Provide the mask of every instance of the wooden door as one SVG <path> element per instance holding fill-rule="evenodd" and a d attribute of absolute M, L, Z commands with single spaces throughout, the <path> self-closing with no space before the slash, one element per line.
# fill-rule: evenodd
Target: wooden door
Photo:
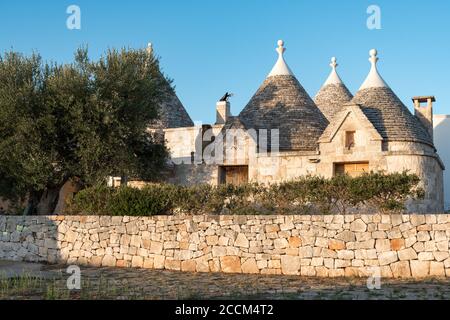
<path fill-rule="evenodd" d="M 229 184 L 238 185 L 244 184 L 248 182 L 248 166 L 228 166 L 222 168 L 223 172 L 223 177 L 221 183 Z"/>

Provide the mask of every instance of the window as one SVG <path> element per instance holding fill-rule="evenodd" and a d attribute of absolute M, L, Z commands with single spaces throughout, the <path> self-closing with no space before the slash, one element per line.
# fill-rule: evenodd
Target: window
<path fill-rule="evenodd" d="M 359 163 L 336 163 L 335 166 L 335 175 L 347 174 L 348 175 L 352 177 L 356 177 L 361 175 L 366 172 L 369 172 L 369 163 L 367 162 L 361 162 Z"/>
<path fill-rule="evenodd" d="M 346 132 L 345 141 L 345 147 L 348 149 L 352 149 L 355 145 L 355 131 L 348 131 Z"/>

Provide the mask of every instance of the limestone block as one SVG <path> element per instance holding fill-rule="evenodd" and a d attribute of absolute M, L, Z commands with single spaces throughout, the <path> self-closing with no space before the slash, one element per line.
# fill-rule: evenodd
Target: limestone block
<path fill-rule="evenodd" d="M 401 250 L 405 248 L 405 240 L 403 239 L 393 239 L 389 242 L 391 243 L 391 248 L 393 251 L 397 251 Z"/>
<path fill-rule="evenodd" d="M 280 231 L 280 227 L 276 224 L 271 224 L 273 225 L 266 225 L 265 227 L 266 233 L 271 233 Z"/>
<path fill-rule="evenodd" d="M 249 248 L 249 241 L 245 235 L 246 234 L 240 233 L 239 233 L 236 239 L 234 244 L 235 246 L 245 248 Z"/>
<path fill-rule="evenodd" d="M 213 246 L 217 245 L 219 241 L 219 237 L 216 235 L 212 236 L 206 236 L 206 242 L 208 246 Z"/>
<path fill-rule="evenodd" d="M 311 266 L 323 266 L 324 260 L 324 258 L 320 257 L 316 257 L 312 258 L 311 262 Z"/>
<path fill-rule="evenodd" d="M 375 239 L 371 239 L 361 242 L 357 243 L 356 248 L 359 249 L 373 249 L 375 246 Z"/>
<path fill-rule="evenodd" d="M 356 241 L 356 237 L 354 232 L 347 230 L 346 230 L 342 232 L 338 234 L 337 234 L 335 238 L 338 240 L 341 240 L 345 242 L 352 242 Z"/>
<path fill-rule="evenodd" d="M 417 253 L 425 251 L 425 247 L 424 242 L 417 242 L 413 245 L 413 248 Z"/>
<path fill-rule="evenodd" d="M 289 256 L 281 256 L 281 269 L 283 274 L 288 275 L 295 275 L 299 274 L 300 266 L 300 259 L 299 257 Z"/>
<path fill-rule="evenodd" d="M 401 261 L 405 261 L 414 260 L 418 258 L 416 251 L 412 248 L 409 248 L 405 249 L 398 251 L 398 256 Z"/>
<path fill-rule="evenodd" d="M 316 276 L 321 277 L 328 277 L 329 275 L 329 269 L 325 267 L 321 266 L 315 268 L 316 274 Z"/>
<path fill-rule="evenodd" d="M 317 237 L 316 240 L 315 245 L 316 247 L 327 248 L 328 246 L 328 239 L 321 237 Z"/>
<path fill-rule="evenodd" d="M 426 223 L 426 220 L 425 215 L 411 215 L 410 220 L 410 221 L 413 226 L 417 226 L 422 225 Z"/>
<path fill-rule="evenodd" d="M 372 232 L 372 238 L 375 239 L 386 239 L 387 237 L 387 233 L 384 231 L 376 231 Z"/>
<path fill-rule="evenodd" d="M 169 270 L 180 271 L 181 269 L 181 261 L 179 260 L 168 258 L 165 259 L 165 263 L 164 265 L 165 269 Z"/>
<path fill-rule="evenodd" d="M 391 230 L 392 226 L 391 224 L 383 223 L 379 223 L 377 227 L 378 229 L 378 230 L 382 231 L 386 231 Z"/>
<path fill-rule="evenodd" d="M 209 261 L 207 257 L 203 256 L 195 260 L 196 264 L 196 272 L 210 272 L 210 266 Z M 224 272 L 223 269 L 222 271 Z"/>
<path fill-rule="evenodd" d="M 446 241 L 441 241 L 436 244 L 436 246 L 439 252 L 440 251 L 448 251 L 449 247 L 449 241 L 445 240 Z"/>
<path fill-rule="evenodd" d="M 165 256 L 161 255 L 155 255 L 154 258 L 154 268 L 157 269 L 163 269 L 165 265 Z"/>
<path fill-rule="evenodd" d="M 269 260 L 268 263 L 268 267 L 272 269 L 282 268 L 281 267 L 281 260 L 277 260 L 279 259 L 275 260 Z"/>
<path fill-rule="evenodd" d="M 420 252 L 418 255 L 418 260 L 423 261 L 429 261 L 434 260 L 434 256 L 432 252 Z"/>
<path fill-rule="evenodd" d="M 340 277 L 344 277 L 345 275 L 344 269 L 340 268 L 342 269 L 330 269 L 329 272 L 329 277 L 334 278 Z"/>
<path fill-rule="evenodd" d="M 367 224 L 362 221 L 364 220 L 358 219 L 354 221 L 350 224 L 350 230 L 354 232 L 365 232 L 367 229 Z"/>
<path fill-rule="evenodd" d="M 315 244 L 315 237 L 313 236 L 304 235 L 303 237 L 303 235 L 299 238 L 301 238 L 301 241 L 302 245 L 307 246 L 311 246 Z"/>
<path fill-rule="evenodd" d="M 299 252 L 299 257 L 302 258 L 312 258 L 313 256 L 313 248 L 310 246 L 306 246 L 304 247 L 300 247 Z"/>
<path fill-rule="evenodd" d="M 354 257 L 355 256 L 354 251 L 350 250 L 341 250 L 337 252 L 337 254 L 338 258 L 344 260 L 352 260 Z"/>
<path fill-rule="evenodd" d="M 331 239 L 328 243 L 328 248 L 331 250 L 342 250 L 346 248 L 345 243 L 345 242 L 338 240 Z"/>
<path fill-rule="evenodd" d="M 436 261 L 441 262 L 447 259 L 448 257 L 449 259 L 449 253 L 448 251 L 444 252 L 436 251 L 438 252 L 433 252 L 434 257 Z"/>
<path fill-rule="evenodd" d="M 131 238 L 130 242 L 130 246 L 135 246 L 133 247 L 139 248 L 141 244 L 141 237 L 137 235 L 132 235 Z"/>
<path fill-rule="evenodd" d="M 212 253 L 213 257 L 219 257 L 226 256 L 227 254 L 227 247 L 223 246 L 214 246 L 212 249 Z"/>
<path fill-rule="evenodd" d="M 253 258 L 248 258 L 244 263 L 243 262 L 241 267 L 243 273 L 255 274 L 259 273 L 259 269 L 257 265 L 256 260 Z"/>
<path fill-rule="evenodd" d="M 405 239 L 405 247 L 408 248 L 413 246 L 417 241 L 417 240 L 416 236 L 411 236 L 413 237 L 409 237 Z"/>
<path fill-rule="evenodd" d="M 257 265 L 258 269 L 263 269 L 267 268 L 268 264 L 267 260 L 257 260 Z"/>
<path fill-rule="evenodd" d="M 78 233 L 73 231 L 69 229 L 68 229 L 65 235 L 64 240 L 64 241 L 72 243 L 75 242 L 78 236 Z"/>
<path fill-rule="evenodd" d="M 443 262 L 439 262 L 431 261 L 430 264 L 430 276 L 445 277 L 445 273 L 444 264 Z"/>
<path fill-rule="evenodd" d="M 352 260 L 351 265 L 354 267 L 363 267 L 364 265 L 364 260 L 357 259 L 353 259 L 355 260 Z"/>
<path fill-rule="evenodd" d="M 391 230 L 387 232 L 387 235 L 389 239 L 398 239 L 403 237 L 401 232 L 398 230 Z"/>
<path fill-rule="evenodd" d="M 397 252 L 393 251 L 389 251 L 387 252 L 383 252 L 379 253 L 378 257 L 380 265 L 381 266 L 389 265 L 390 264 L 394 262 L 398 261 L 398 257 Z"/>
<path fill-rule="evenodd" d="M 324 266 L 329 269 L 334 269 L 334 259 L 332 258 L 324 258 Z"/>
<path fill-rule="evenodd" d="M 143 268 L 149 269 L 153 269 L 154 263 L 154 259 L 152 258 L 145 258 L 143 264 Z"/>
<path fill-rule="evenodd" d="M 105 255 L 102 260 L 102 266 L 107 267 L 115 267 L 116 265 L 116 258 L 113 256 L 109 255 Z"/>
<path fill-rule="evenodd" d="M 163 243 L 154 241 L 152 241 L 150 246 L 149 253 L 152 254 L 161 254 L 163 250 Z"/>
<path fill-rule="evenodd" d="M 301 266 L 301 270 L 300 272 L 301 276 L 307 276 L 312 277 L 316 275 L 316 271 L 314 267 L 312 266 Z"/>
<path fill-rule="evenodd" d="M 345 260 L 339 259 L 335 259 L 335 268 L 343 268 L 351 266 L 351 260 Z"/>
<path fill-rule="evenodd" d="M 393 214 L 395 215 L 391 215 L 391 223 L 393 227 L 398 226 L 403 223 L 402 219 L 402 215 L 398 214 Z"/>
<path fill-rule="evenodd" d="M 444 261 L 444 265 L 446 269 L 449 268 L 450 268 L 450 258 L 449 258 Z"/>
<path fill-rule="evenodd" d="M 292 221 L 290 221 L 283 224 L 280 224 L 280 230 L 282 231 L 286 231 L 291 230 L 295 228 L 294 223 L 293 225 Z"/>
<path fill-rule="evenodd" d="M 450 239 L 448 239 L 445 231 L 434 231 L 433 241 L 434 239 L 437 242 L 443 241 L 447 241 Z"/>
<path fill-rule="evenodd" d="M 208 261 L 210 272 L 219 272 L 221 271 L 220 266 L 220 262 L 219 258 L 215 258 L 213 259 Z"/>
<path fill-rule="evenodd" d="M 350 277 L 354 278 L 355 277 L 359 277 L 360 271 L 359 273 L 359 268 L 355 267 L 346 267 L 344 270 L 345 277 Z"/>
<path fill-rule="evenodd" d="M 223 256 L 225 257 L 220 257 L 220 263 L 222 272 L 229 273 L 240 273 L 242 272 L 241 267 L 241 262 L 240 257 L 236 256 Z"/>
<path fill-rule="evenodd" d="M 429 241 L 431 239 L 428 231 L 419 231 L 417 234 L 417 240 L 422 242 Z"/>
<path fill-rule="evenodd" d="M 220 238 L 219 236 L 218 245 L 221 246 L 227 246 L 229 243 L 230 239 L 228 237 L 222 236 Z"/>
<path fill-rule="evenodd" d="M 391 250 L 391 246 L 390 241 L 389 239 L 377 239 L 376 241 L 375 248 L 377 252 L 387 252 Z"/>
<path fill-rule="evenodd" d="M 284 238 L 280 238 L 282 239 L 275 239 L 274 241 L 274 245 L 275 249 L 283 249 L 288 247 L 289 245 L 288 241 Z"/>
<path fill-rule="evenodd" d="M 132 260 L 131 265 L 133 268 L 142 268 L 143 266 L 143 258 L 139 256 L 133 256 Z"/>
<path fill-rule="evenodd" d="M 297 248 L 301 246 L 302 244 L 301 239 L 297 236 L 292 236 L 291 238 L 290 236 L 288 242 L 290 247 L 293 248 Z"/>

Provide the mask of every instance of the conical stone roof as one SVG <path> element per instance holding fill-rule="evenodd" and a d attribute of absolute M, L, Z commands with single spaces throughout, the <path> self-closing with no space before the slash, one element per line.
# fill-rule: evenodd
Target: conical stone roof
<path fill-rule="evenodd" d="M 267 129 L 270 138 L 270 129 L 279 129 L 279 150 L 286 151 L 290 150 L 307 151 L 313 151 L 317 150 L 317 141 L 327 126 L 328 122 L 299 82 L 292 73 L 283 58 L 284 49 L 282 40 L 279 40 L 277 49 L 279 56 L 277 63 L 269 75 L 249 102 L 239 115 L 239 117 L 246 125 L 247 129 Z"/>
<path fill-rule="evenodd" d="M 171 128 L 188 127 L 195 126 L 189 115 L 176 94 L 174 90 L 170 86 L 166 81 L 168 87 L 167 89 L 167 93 L 164 98 L 159 107 L 159 116 L 158 124 L 164 128 Z"/>
<path fill-rule="evenodd" d="M 330 75 L 317 94 L 314 100 L 317 106 L 327 119 L 330 123 L 336 115 L 342 110 L 342 106 L 347 103 L 350 102 L 353 97 L 352 95 L 339 76 L 336 71 L 336 68 L 338 65 L 335 58 L 333 57 L 330 65 L 332 68 Z"/>
<path fill-rule="evenodd" d="M 150 127 L 155 129 L 168 128 L 191 127 L 195 125 L 170 84 L 167 81 L 161 73 L 161 78 L 164 83 L 165 88 L 165 93 L 164 97 L 159 106 L 159 119 L 153 122 Z M 147 50 L 149 56 L 153 56 L 153 51 L 152 44 L 149 42 Z"/>
<path fill-rule="evenodd" d="M 370 50 L 372 67 L 369 75 L 360 89 L 355 95 L 351 102 L 360 105 L 361 109 L 383 138 L 387 141 L 403 141 L 424 143 L 433 146 L 433 142 L 427 131 L 417 118 L 412 114 L 380 76 L 376 67 L 376 63 L 378 60 L 376 50 Z"/>

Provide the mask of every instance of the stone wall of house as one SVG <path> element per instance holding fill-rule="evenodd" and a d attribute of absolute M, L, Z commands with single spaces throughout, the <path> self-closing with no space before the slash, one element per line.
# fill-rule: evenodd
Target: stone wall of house
<path fill-rule="evenodd" d="M 383 277 L 407 277 L 450 276 L 449 242 L 450 238 L 450 215 L 358 215 L 244 216 L 165 216 L 143 217 L 75 216 L 46 216 L 24 217 L 0 216 L 0 259 L 55 262 L 71 264 L 116 267 L 129 267 L 163 269 L 192 272 L 258 273 L 329 277 L 352 276 L 366 277 L 378 273 Z"/>

